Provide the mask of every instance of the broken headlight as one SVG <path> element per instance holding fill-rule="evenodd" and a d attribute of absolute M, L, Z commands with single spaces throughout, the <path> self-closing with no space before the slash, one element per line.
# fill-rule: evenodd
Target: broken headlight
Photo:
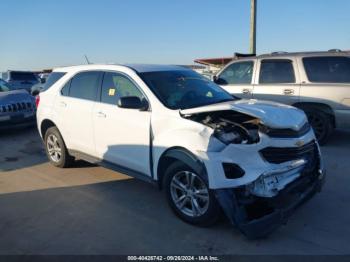
<path fill-rule="evenodd" d="M 221 128 L 217 128 L 214 133 L 215 137 L 225 144 L 246 144 L 255 143 L 259 141 L 259 137 L 258 132 L 257 130 L 249 130 L 241 126 L 230 126 L 232 127 Z"/>
<path fill-rule="evenodd" d="M 215 133 L 215 137 L 221 141 L 223 143 L 227 145 L 227 144 L 234 143 L 242 143 L 243 140 L 241 136 L 238 132 L 230 131 L 232 132 L 226 132 L 223 130 L 216 130 Z"/>

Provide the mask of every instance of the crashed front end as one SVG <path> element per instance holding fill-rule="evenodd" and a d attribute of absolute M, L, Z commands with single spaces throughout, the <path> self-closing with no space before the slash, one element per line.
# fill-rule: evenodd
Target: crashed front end
<path fill-rule="evenodd" d="M 298 206 L 320 191 L 325 179 L 325 173 L 318 144 L 315 139 L 312 129 L 307 121 L 298 119 L 298 124 L 287 127 L 275 125 L 279 121 L 275 119 L 275 123 L 268 126 L 264 120 L 255 115 L 229 110 L 206 112 L 190 115 L 191 119 L 209 126 L 213 128 L 213 143 L 223 143 L 222 149 L 212 152 L 199 152 L 201 159 L 205 165 L 208 177 L 209 187 L 214 190 L 218 201 L 231 222 L 236 225 L 241 232 L 250 238 L 256 238 L 264 236 L 271 232 L 281 224 L 285 224 L 288 218 Z"/>

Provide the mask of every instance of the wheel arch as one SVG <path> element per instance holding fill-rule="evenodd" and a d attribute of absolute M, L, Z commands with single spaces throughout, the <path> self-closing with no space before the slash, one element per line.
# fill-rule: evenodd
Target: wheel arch
<path fill-rule="evenodd" d="M 162 189 L 163 179 L 166 168 L 174 162 L 178 161 L 182 162 L 190 167 L 196 172 L 199 174 L 203 175 L 205 179 L 207 179 L 207 175 L 206 170 L 204 163 L 200 160 L 191 152 L 185 148 L 181 147 L 172 147 L 163 152 L 159 159 L 158 163 L 157 170 L 158 185 L 160 189 Z"/>
<path fill-rule="evenodd" d="M 40 128 L 41 135 L 43 139 L 44 139 L 46 132 L 50 127 L 55 127 L 53 126 L 57 127 L 57 125 L 52 121 L 48 119 L 44 119 L 41 123 Z"/>
<path fill-rule="evenodd" d="M 333 127 L 335 128 L 336 127 L 336 123 L 335 116 L 333 109 L 328 105 L 323 103 L 311 102 L 299 102 L 292 105 L 304 111 L 308 109 L 312 109 L 319 110 L 329 115 L 331 119 Z"/>

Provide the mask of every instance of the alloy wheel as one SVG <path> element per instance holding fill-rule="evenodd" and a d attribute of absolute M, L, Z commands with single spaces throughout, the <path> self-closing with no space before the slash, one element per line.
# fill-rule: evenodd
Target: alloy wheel
<path fill-rule="evenodd" d="M 209 192 L 207 187 L 203 180 L 199 176 L 192 172 L 188 171 L 182 171 L 175 174 L 172 179 L 170 185 L 170 190 L 172 199 L 177 208 L 184 214 L 191 217 L 198 217 L 204 214 L 208 210 L 209 204 Z"/>
<path fill-rule="evenodd" d="M 60 160 L 62 156 L 62 149 L 58 141 L 58 139 L 55 134 L 50 134 L 47 139 L 47 150 L 50 157 L 52 161 L 58 163 Z"/>

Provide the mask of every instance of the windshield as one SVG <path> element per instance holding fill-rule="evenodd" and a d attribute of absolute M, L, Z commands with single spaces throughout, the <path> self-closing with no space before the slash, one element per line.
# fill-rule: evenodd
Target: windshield
<path fill-rule="evenodd" d="M 10 90 L 10 88 L 8 84 L 4 81 L 1 79 L 0 80 L 0 92 L 5 92 Z"/>
<path fill-rule="evenodd" d="M 197 73 L 190 70 L 176 70 L 172 71 L 168 71 L 148 72 L 140 73 L 140 76 L 162 103 L 167 107 L 171 109 L 185 109 L 197 107 L 234 100 L 232 96 L 220 87 L 211 81 Z"/>

